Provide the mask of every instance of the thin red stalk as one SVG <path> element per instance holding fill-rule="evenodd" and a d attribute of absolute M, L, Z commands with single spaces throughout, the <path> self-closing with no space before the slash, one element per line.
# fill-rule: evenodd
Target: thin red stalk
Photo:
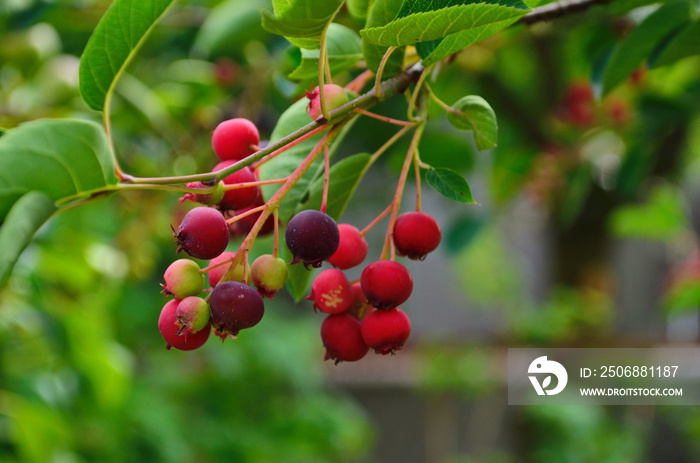
<path fill-rule="evenodd" d="M 355 108 L 354 111 L 363 115 L 385 122 L 397 125 L 404 126 L 413 126 L 417 123 L 414 122 L 404 121 L 384 116 L 365 110 L 361 108 Z"/>
<path fill-rule="evenodd" d="M 370 70 L 366 70 L 359 75 L 345 87 L 347 90 L 359 93 L 366 84 L 371 78 L 374 72 Z"/>
<path fill-rule="evenodd" d="M 281 147 L 255 162 L 251 164 L 251 168 L 254 169 L 258 168 L 259 166 L 281 154 L 294 146 L 323 131 L 329 127 L 324 125 L 309 132 Z"/>
<path fill-rule="evenodd" d="M 244 188 L 271 184 L 275 184 L 284 183 L 286 180 L 286 178 L 280 178 L 282 179 L 264 180 L 263 181 L 245 182 L 236 184 L 224 185 L 224 190 L 226 191 Z"/>
<path fill-rule="evenodd" d="M 274 226 L 274 230 L 273 253 L 273 257 L 277 258 L 279 255 L 279 213 L 278 209 L 273 210 Z"/>
<path fill-rule="evenodd" d="M 421 208 L 421 180 L 419 162 L 418 150 L 416 151 L 413 158 L 413 165 L 415 173 L 416 191 L 416 211 L 420 212 Z"/>
<path fill-rule="evenodd" d="M 391 203 L 385 210 L 381 213 L 369 224 L 359 233 L 360 237 L 364 236 L 378 223 L 391 211 L 392 207 Z"/>
<path fill-rule="evenodd" d="M 391 214 L 380 258 L 385 259 L 389 250 L 393 235 L 393 230 L 401 203 L 403 192 L 405 188 L 408 172 L 413 161 L 414 154 L 416 150 L 424 128 L 424 124 L 419 124 L 413 136 L 400 174 L 395 194 L 391 204 Z"/>
<path fill-rule="evenodd" d="M 241 219 L 258 212 L 262 210 L 266 207 L 266 205 L 262 205 L 257 207 L 256 207 L 245 212 L 241 214 L 238 214 L 231 218 L 225 221 L 229 225 L 230 225 Z"/>
<path fill-rule="evenodd" d="M 325 213 L 327 205 L 328 194 L 329 182 L 330 172 L 329 174 L 330 166 L 330 160 L 329 162 L 330 155 L 328 145 L 325 145 L 324 150 L 324 178 L 323 185 L 322 202 L 320 208 L 320 212 Z"/>

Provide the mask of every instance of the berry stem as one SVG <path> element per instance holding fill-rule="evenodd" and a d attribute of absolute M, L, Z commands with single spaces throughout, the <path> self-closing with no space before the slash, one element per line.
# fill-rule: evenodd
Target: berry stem
<path fill-rule="evenodd" d="M 418 106 L 425 103 L 424 92 L 425 87 L 423 86 L 431 68 L 426 68 L 419 78 L 409 101 L 408 114 L 408 119 L 412 121 L 421 120 L 427 117 L 427 109 Z M 421 115 L 417 117 L 415 114 L 417 110 Z M 428 93 L 433 94 L 429 90 Z"/>
<path fill-rule="evenodd" d="M 381 86 L 383 74 L 387 63 L 391 55 L 397 48 L 396 46 L 390 46 L 385 53 L 382 58 L 378 67 L 378 68 L 375 80 L 375 87 L 374 85 L 376 95 L 381 98 Z"/>
<path fill-rule="evenodd" d="M 325 93 L 325 84 L 327 76 L 329 82 L 331 81 L 330 74 L 327 51 L 327 34 L 330 23 L 330 20 L 324 28 L 320 37 L 319 60 L 318 78 L 319 86 L 319 93 L 321 112 L 325 120 L 330 120 L 329 113 L 327 107 Z"/>
<path fill-rule="evenodd" d="M 390 206 L 391 210 L 390 218 L 382 250 L 380 259 L 385 259 L 388 253 L 393 247 L 392 238 L 394 225 L 398 214 L 409 170 L 413 162 L 415 153 L 424 130 L 424 122 L 418 124 L 417 128 L 413 135 L 399 178 L 395 194 Z M 394 252 L 392 249 L 392 261 L 394 257 Z"/>
<path fill-rule="evenodd" d="M 245 182 L 237 184 L 224 185 L 223 187 L 225 191 L 234 190 L 244 188 L 259 186 L 264 185 L 284 183 L 288 179 L 284 178 L 279 178 L 281 179 L 276 179 L 259 181 L 249 182 Z M 196 192 L 200 193 L 204 190 L 198 190 Z"/>
<path fill-rule="evenodd" d="M 366 70 L 359 75 L 348 84 L 346 85 L 345 89 L 352 92 L 359 93 L 366 84 L 371 78 L 373 76 L 373 72 L 370 70 Z"/>
<path fill-rule="evenodd" d="M 278 258 L 279 254 L 279 212 L 277 208 L 273 211 L 274 225 L 274 235 L 273 246 L 273 257 Z"/>
<path fill-rule="evenodd" d="M 414 126 L 406 126 L 402 128 L 388 140 L 376 151 L 372 155 L 368 164 L 367 168 L 373 164 L 379 156 L 380 156 L 388 149 L 398 140 L 409 130 Z"/>
<path fill-rule="evenodd" d="M 413 126 L 417 123 L 414 122 L 404 121 L 377 114 L 357 107 L 354 111 L 360 114 L 389 123 L 402 126 Z"/>
<path fill-rule="evenodd" d="M 265 204 L 260 206 L 256 207 L 245 212 L 240 214 L 238 214 L 231 218 L 227 220 L 226 221 L 227 225 L 230 225 L 241 219 L 253 214 L 259 212 L 265 208 Z"/>
<path fill-rule="evenodd" d="M 330 160 L 329 162 L 330 154 L 328 145 L 324 145 L 324 172 L 323 187 L 322 200 L 320 208 L 320 212 L 326 213 L 330 174 Z"/>
<path fill-rule="evenodd" d="M 416 211 L 421 211 L 421 178 L 419 162 L 420 162 L 418 149 L 416 149 L 413 158 L 413 165 L 415 173 L 416 191 Z"/>
<path fill-rule="evenodd" d="M 364 236 L 378 223 L 391 211 L 392 207 L 391 203 L 390 205 L 362 230 L 359 234 L 359 236 L 363 237 Z"/>
<path fill-rule="evenodd" d="M 282 146 L 278 149 L 268 154 L 256 161 L 250 164 L 251 169 L 256 169 L 265 163 L 283 153 L 289 149 L 302 142 L 310 138 L 327 129 L 327 126 L 320 126 L 313 130 L 292 141 Z"/>

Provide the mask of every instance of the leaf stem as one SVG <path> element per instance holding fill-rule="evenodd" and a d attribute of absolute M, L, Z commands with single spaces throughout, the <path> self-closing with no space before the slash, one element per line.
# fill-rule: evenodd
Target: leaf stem
<path fill-rule="evenodd" d="M 398 47 L 396 46 L 390 46 L 385 53 L 382 58 L 379 64 L 375 80 L 375 91 L 378 97 L 381 97 L 381 84 L 384 71 L 389 58 L 392 54 Z"/>
<path fill-rule="evenodd" d="M 328 194 L 330 175 L 330 154 L 328 145 L 324 145 L 324 174 L 323 185 L 322 200 L 320 208 L 320 212 L 326 213 Z"/>

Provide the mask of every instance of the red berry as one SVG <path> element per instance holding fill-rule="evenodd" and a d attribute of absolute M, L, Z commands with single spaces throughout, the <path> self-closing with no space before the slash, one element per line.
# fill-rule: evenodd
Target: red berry
<path fill-rule="evenodd" d="M 220 123 L 213 132 L 212 139 L 212 147 L 217 156 L 222 160 L 240 160 L 255 152 L 260 140 L 257 128 L 251 121 L 241 118 L 234 118 Z"/>
<path fill-rule="evenodd" d="M 359 320 L 362 320 L 367 314 L 373 310 L 372 306 L 367 302 L 367 299 L 361 287 L 361 285 L 359 282 L 351 285 L 352 297 L 352 301 L 350 306 L 346 311 Z"/>
<path fill-rule="evenodd" d="M 178 334 L 181 330 L 181 326 L 178 326 L 177 321 L 176 311 L 180 301 L 178 300 L 172 300 L 165 304 L 160 314 L 158 322 L 158 327 L 161 334 L 167 344 L 167 349 L 174 348 L 185 351 L 193 350 L 202 346 L 208 339 L 211 331 L 208 325 L 195 333 L 184 331 Z"/>
<path fill-rule="evenodd" d="M 204 284 L 203 277 L 200 272 L 200 266 L 195 262 L 188 259 L 179 259 L 172 263 L 166 270 L 164 274 L 164 278 L 165 284 L 160 284 L 164 288 L 162 292 L 167 296 L 173 295 L 175 299 L 183 299 L 189 296 L 196 296 L 203 290 Z"/>
<path fill-rule="evenodd" d="M 288 223 L 285 234 L 285 241 L 294 258 L 292 264 L 303 261 L 305 266 L 319 267 L 323 261 L 332 256 L 338 248 L 340 239 L 338 227 L 333 219 L 325 213 L 314 210 L 305 210 L 295 215 Z"/>
<path fill-rule="evenodd" d="M 211 259 L 218 256 L 226 249 L 229 239 L 229 229 L 223 216 L 218 210 L 208 207 L 196 207 L 188 212 L 177 230 L 174 234 L 177 246 L 177 252 L 184 251 L 192 257 L 200 259 Z"/>
<path fill-rule="evenodd" d="M 348 102 L 348 98 L 347 93 L 344 88 L 334 84 L 328 84 L 324 86 L 324 96 L 326 103 L 326 108 L 328 112 L 339 107 Z M 307 92 L 306 96 L 309 100 L 307 111 L 313 120 L 315 120 L 322 115 L 322 111 L 320 99 L 320 93 L 318 85 L 312 92 Z"/>
<path fill-rule="evenodd" d="M 327 259 L 329 263 L 342 270 L 348 269 L 359 265 L 366 257 L 368 250 L 368 246 L 364 237 L 360 235 L 360 231 L 352 225 L 348 224 L 339 224 L 338 227 L 340 239 L 338 248 L 334 254 Z"/>
<path fill-rule="evenodd" d="M 251 266 L 251 277 L 254 285 L 262 296 L 272 299 L 277 292 L 283 287 L 286 282 L 288 274 L 287 265 L 283 259 L 269 254 L 264 254 L 255 259 Z"/>
<path fill-rule="evenodd" d="M 212 321 L 217 333 L 223 340 L 227 337 L 236 337 L 240 330 L 252 327 L 259 323 L 264 314 L 264 302 L 257 290 L 240 282 L 226 281 L 218 284 L 212 291 L 210 297 L 210 302 Z"/>
<path fill-rule="evenodd" d="M 217 285 L 223 276 L 228 272 L 232 265 L 228 264 L 229 265 L 223 265 L 213 268 L 207 272 L 208 276 L 209 285 L 213 288 Z M 213 259 L 209 263 L 210 267 L 230 260 L 235 257 L 236 253 L 228 251 Z M 230 280 L 242 282 L 244 278 L 244 266 L 239 263 L 236 267 L 231 276 Z"/>
<path fill-rule="evenodd" d="M 325 318 L 321 326 L 321 336 L 326 352 L 324 360 L 333 359 L 336 364 L 342 361 L 355 361 L 359 360 L 365 356 L 369 349 L 363 340 L 361 332 L 361 325 L 359 321 L 349 314 L 344 313 L 330 315 Z"/>
<path fill-rule="evenodd" d="M 413 259 L 423 260 L 427 254 L 431 252 L 437 248 L 441 240 L 441 231 L 439 226 L 433 217 L 425 213 L 416 211 L 402 214 L 396 220 L 393 231 L 393 238 L 398 254 Z"/>
<path fill-rule="evenodd" d="M 368 314 L 362 322 L 361 328 L 361 332 L 364 342 L 378 353 L 386 355 L 401 349 L 408 338 L 411 330 L 410 321 L 407 315 L 401 310 L 397 308 L 393 308 L 388 310 L 377 310 Z"/>
<path fill-rule="evenodd" d="M 353 300 L 353 294 L 346 276 L 343 272 L 337 269 L 326 269 L 319 274 L 315 279 L 312 285 L 311 293 L 306 299 L 314 301 L 314 308 L 321 310 L 323 312 L 331 314 L 343 312 L 349 308 Z"/>
<path fill-rule="evenodd" d="M 361 275 L 361 287 L 371 305 L 379 309 L 389 309 L 397 306 L 404 302 L 409 298 L 413 288 L 413 283 L 412 278 L 408 270 L 401 264 L 395 261 L 381 260 L 369 264 L 363 271 Z"/>
<path fill-rule="evenodd" d="M 237 189 L 227 190 L 219 202 L 221 209 L 241 209 L 250 206 L 257 198 L 260 192 L 260 186 L 251 186 Z M 247 166 L 227 176 L 222 180 L 225 185 L 235 185 L 243 183 L 256 182 L 257 178 L 255 174 L 251 168 Z M 234 159 L 221 162 L 214 167 L 213 172 L 223 169 L 235 163 Z"/>
<path fill-rule="evenodd" d="M 210 312 L 208 303 L 202 298 L 194 296 L 190 296 L 180 301 L 175 311 L 176 317 L 176 323 L 180 328 L 177 334 L 196 333 L 208 326 L 210 318 Z"/>

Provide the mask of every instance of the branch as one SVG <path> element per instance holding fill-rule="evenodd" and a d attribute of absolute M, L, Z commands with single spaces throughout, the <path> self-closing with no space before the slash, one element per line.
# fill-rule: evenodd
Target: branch
<path fill-rule="evenodd" d="M 531 25 L 538 22 L 547 21 L 558 18 L 563 16 L 582 12 L 595 5 L 608 3 L 612 0 L 562 0 L 560 1 L 535 8 L 514 24 L 520 24 Z"/>

